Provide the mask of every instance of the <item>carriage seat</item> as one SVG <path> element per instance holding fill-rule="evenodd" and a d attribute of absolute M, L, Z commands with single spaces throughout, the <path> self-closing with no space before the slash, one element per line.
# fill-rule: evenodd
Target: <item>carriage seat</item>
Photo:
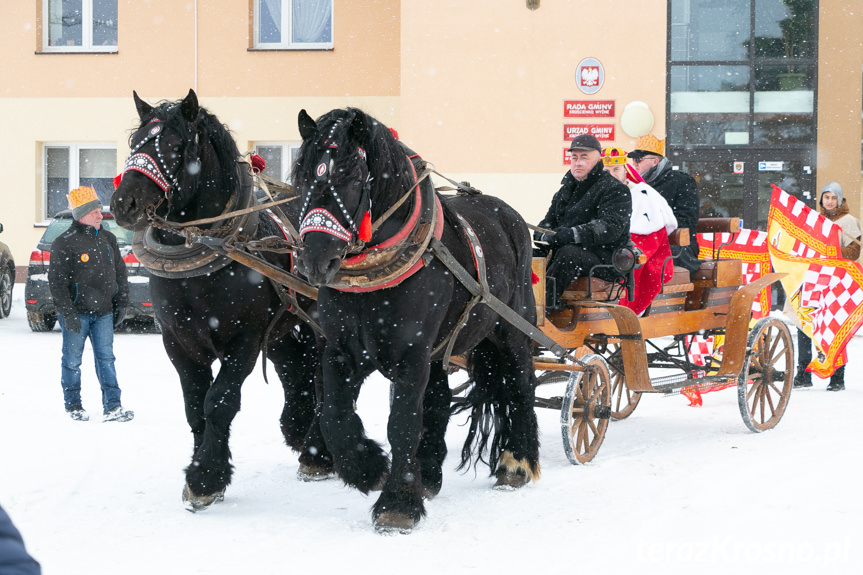
<path fill-rule="evenodd" d="M 723 218 L 700 218 L 697 223 L 696 229 L 697 233 L 739 233 L 741 229 L 740 224 L 740 218 L 721 217 Z"/>
<path fill-rule="evenodd" d="M 585 276 L 576 279 L 565 289 L 561 297 L 564 300 L 585 300 L 587 299 L 617 302 L 621 291 L 617 284 L 594 277 L 592 278 Z M 617 297 L 612 298 L 613 292 Z"/>

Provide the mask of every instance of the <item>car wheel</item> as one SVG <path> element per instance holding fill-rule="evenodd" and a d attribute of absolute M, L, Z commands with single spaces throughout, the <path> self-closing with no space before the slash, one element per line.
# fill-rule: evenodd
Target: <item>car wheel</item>
<path fill-rule="evenodd" d="M 12 291 L 14 284 L 13 273 L 8 268 L 0 272 L 0 318 L 5 318 L 9 316 L 11 310 L 12 300 Z"/>
<path fill-rule="evenodd" d="M 32 312 L 28 311 L 27 314 L 28 323 L 32 331 L 37 332 L 44 332 L 51 331 L 54 327 L 56 323 L 57 317 L 55 313 Z"/>

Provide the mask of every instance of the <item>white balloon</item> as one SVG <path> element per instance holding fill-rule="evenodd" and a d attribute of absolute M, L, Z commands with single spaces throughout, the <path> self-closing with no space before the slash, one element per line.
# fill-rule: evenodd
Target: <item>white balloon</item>
<path fill-rule="evenodd" d="M 631 137 L 636 138 L 648 134 L 653 129 L 654 123 L 654 116 L 647 104 L 641 101 L 633 101 L 627 105 L 621 115 L 620 121 L 621 127 L 625 133 Z"/>

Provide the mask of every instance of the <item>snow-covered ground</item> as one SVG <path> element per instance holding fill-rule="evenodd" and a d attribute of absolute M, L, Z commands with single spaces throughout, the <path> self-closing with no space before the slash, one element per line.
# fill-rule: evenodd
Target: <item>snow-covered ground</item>
<path fill-rule="evenodd" d="M 232 447 L 236 472 L 224 502 L 196 515 L 183 510 L 180 494 L 192 444 L 177 378 L 156 334 L 118 334 L 114 343 L 124 406 L 136 411 L 134 422 L 102 424 L 99 419 L 100 395 L 89 348 L 85 353 L 83 399 L 93 418 L 88 423 L 74 422 L 64 414 L 59 378 L 61 333 L 31 333 L 26 323 L 21 284 L 16 286 L 11 318 L 0 320 L 0 499 L 47 575 L 193 573 L 211 574 L 316 572 L 337 573 L 590 573 L 858 573 L 863 560 L 863 499 L 860 488 L 863 397 L 863 339 L 856 337 L 851 345 L 845 393 L 826 393 L 824 381 L 808 390 L 794 392 L 784 419 L 773 431 L 753 435 L 741 421 L 734 389 L 705 395 L 703 408 L 691 408 L 683 396 L 646 396 L 629 419 L 612 423 L 597 457 L 590 465 L 572 466 L 563 452 L 557 413 L 540 409 L 542 480 L 517 492 L 495 492 L 484 468 L 478 475 L 454 471 L 465 429 L 454 419 L 447 434 L 450 448 L 441 495 L 427 504 L 428 518 L 409 536 L 380 536 L 373 531 L 368 513 L 373 500 L 334 481 L 303 483 L 296 481 L 297 457 L 282 443 L 278 429 L 281 395 L 278 383 L 265 384 L 258 368 L 243 386 L 243 407 L 233 426 Z M 388 386 L 379 376 L 365 384 L 358 408 L 371 436 L 384 442 Z"/>

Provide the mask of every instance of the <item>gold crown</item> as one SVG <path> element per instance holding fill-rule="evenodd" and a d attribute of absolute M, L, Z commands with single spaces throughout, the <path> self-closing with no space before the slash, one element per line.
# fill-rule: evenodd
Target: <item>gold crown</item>
<path fill-rule="evenodd" d="M 94 188 L 87 186 L 82 186 L 75 189 L 70 192 L 67 197 L 70 209 L 76 208 L 92 201 L 99 201 L 99 199 Z"/>
<path fill-rule="evenodd" d="M 647 134 L 638 138 L 634 150 L 638 150 L 664 156 L 665 140 L 661 140 L 651 134 Z"/>
<path fill-rule="evenodd" d="M 626 153 L 623 149 L 616 147 L 607 147 L 602 150 L 602 158 L 603 164 L 607 166 L 612 165 L 623 165 L 627 163 L 627 157 Z"/>

